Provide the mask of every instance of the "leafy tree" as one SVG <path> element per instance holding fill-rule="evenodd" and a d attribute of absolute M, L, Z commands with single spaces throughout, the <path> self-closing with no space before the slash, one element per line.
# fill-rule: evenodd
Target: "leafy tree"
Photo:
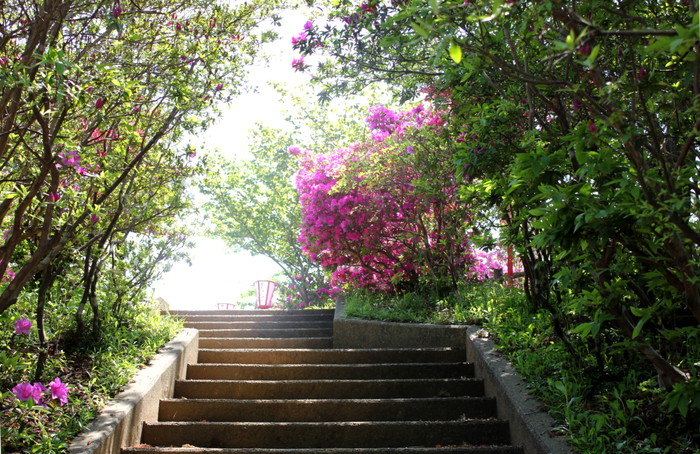
<path fill-rule="evenodd" d="M 322 107 L 312 105 L 301 93 L 291 94 L 281 86 L 277 88 L 295 107 L 288 117 L 289 130 L 274 129 L 260 125 L 251 137 L 250 156 L 238 159 L 216 158 L 209 173 L 199 186 L 208 199 L 206 208 L 213 222 L 212 234 L 225 240 L 230 246 L 268 257 L 280 266 L 287 284 L 282 290 L 290 305 L 301 307 L 323 302 L 328 298 L 327 278 L 322 269 L 304 255 L 298 240 L 301 221 L 301 211 L 293 177 L 299 169 L 295 159 L 287 150 L 300 141 L 315 143 L 321 148 L 333 146 L 340 137 L 351 137 L 363 134 L 356 116 L 359 111 L 356 105 Z"/>
<path fill-rule="evenodd" d="M 184 228 L 173 224 L 189 205 L 184 181 L 203 170 L 192 148 L 177 146 L 184 134 L 202 129 L 215 117 L 214 101 L 224 100 L 241 88 L 244 71 L 267 34 L 258 36 L 251 30 L 272 11 L 277 2 L 253 2 L 229 7 L 214 3 L 193 1 L 121 4 L 118 0 L 93 2 L 57 1 L 26 3 L 5 1 L 0 16 L 3 26 L 0 36 L 0 108 L 4 114 L 0 120 L 0 225 L 4 233 L 0 251 L 0 275 L 7 276 L 0 287 L 0 313 L 15 309 L 24 313 L 35 310 L 41 352 L 34 376 L 41 376 L 51 334 L 69 329 L 62 320 L 75 319 L 75 340 L 84 339 L 89 332 L 98 337 L 104 313 L 119 320 L 141 299 L 148 284 L 184 243 Z M 92 312 L 91 330 L 84 329 L 86 311 Z"/>
<path fill-rule="evenodd" d="M 452 112 L 453 137 L 464 139 L 454 162 L 468 184 L 461 190 L 470 203 L 499 208 L 509 240 L 518 248 L 525 267 L 527 295 L 534 307 L 550 310 L 555 329 L 578 361 L 585 361 L 574 342 L 582 342 L 595 358 L 596 377 L 603 380 L 620 344 L 651 362 L 663 386 L 673 386 L 666 403 L 684 415 L 700 406 L 696 340 L 700 318 L 698 192 L 698 70 L 700 60 L 697 4 L 690 2 L 658 2 L 645 0 L 568 2 L 490 1 L 457 1 L 430 2 L 410 1 L 341 3 L 330 6 L 326 25 L 311 29 L 296 47 L 304 54 L 324 54 L 330 58 L 313 71 L 323 88 L 322 97 L 353 87 L 344 74 L 356 80 L 393 79 L 400 94 L 426 89 L 441 97 Z"/>

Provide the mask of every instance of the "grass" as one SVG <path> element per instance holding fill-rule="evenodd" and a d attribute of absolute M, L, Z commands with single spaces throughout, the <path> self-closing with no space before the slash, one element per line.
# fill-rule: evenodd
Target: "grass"
<path fill-rule="evenodd" d="M 121 321 L 108 317 L 103 320 L 101 336 L 98 341 L 69 348 L 66 339 L 57 341 L 49 348 L 50 353 L 42 382 L 44 386 L 56 376 L 69 386 L 68 401 L 64 406 L 48 397 L 44 398 L 46 406 L 35 405 L 32 399 L 20 402 L 11 391 L 16 384 L 22 382 L 32 382 L 38 351 L 35 332 L 25 335 L 15 335 L 12 329 L 12 314 L 3 314 L 0 318 L 0 364 L 3 372 L 0 378 L 0 425 L 3 453 L 34 453 L 49 454 L 66 452 L 71 439 L 86 427 L 104 405 L 127 385 L 138 370 L 144 367 L 157 351 L 181 329 L 182 325 L 180 321 L 161 316 L 157 311 L 141 307 L 135 309 Z"/>
<path fill-rule="evenodd" d="M 504 286 L 494 282 L 485 282 L 467 286 L 461 290 L 461 297 L 438 298 L 413 294 L 397 296 L 376 295 L 365 291 L 353 292 L 347 296 L 346 311 L 350 317 L 390 321 L 434 323 L 481 324 L 530 387 L 531 392 L 543 403 L 559 425 L 554 429 L 567 434 L 572 447 L 579 453 L 700 453 L 700 428 L 697 423 L 697 415 L 682 416 L 664 405 L 665 394 L 657 385 L 655 372 L 640 356 L 625 349 L 615 347 L 615 340 L 611 339 L 611 348 L 603 354 L 604 370 L 600 370 L 589 346 L 572 334 L 570 338 L 581 359 L 575 361 L 552 329 L 549 312 L 533 311 L 519 288 Z"/>

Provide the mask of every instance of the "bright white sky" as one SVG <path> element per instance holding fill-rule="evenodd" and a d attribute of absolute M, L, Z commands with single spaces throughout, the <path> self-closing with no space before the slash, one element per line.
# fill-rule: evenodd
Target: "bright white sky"
<path fill-rule="evenodd" d="M 237 303 L 240 295 L 253 289 L 253 281 L 260 279 L 270 279 L 278 270 L 277 265 L 265 257 L 253 257 L 245 252 L 234 253 L 220 240 L 202 237 L 196 237 L 196 247 L 190 252 L 192 265 L 178 262 L 153 288 L 153 296 L 162 298 L 169 303 L 172 309 L 216 309 L 217 303 Z M 265 51 L 273 56 L 268 65 L 252 67 L 250 80 L 258 86 L 258 92 L 244 94 L 235 99 L 229 106 L 223 108 L 223 115 L 219 122 L 200 137 L 208 149 L 217 149 L 229 156 L 245 155 L 248 146 L 247 135 L 257 122 L 264 122 L 267 126 L 280 127 L 285 123 L 281 111 L 285 108 L 273 88 L 267 85 L 272 82 L 284 82 L 291 86 L 308 82 L 308 75 L 295 72 L 291 67 L 291 60 L 297 56 L 291 46 L 291 37 L 301 32 L 308 17 L 301 11 L 292 11 L 285 15 L 279 41 L 268 46 Z"/>

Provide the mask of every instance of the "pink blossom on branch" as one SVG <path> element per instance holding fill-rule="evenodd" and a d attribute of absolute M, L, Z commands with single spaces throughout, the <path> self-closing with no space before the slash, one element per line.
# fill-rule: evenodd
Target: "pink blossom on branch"
<path fill-rule="evenodd" d="M 23 318 L 18 319 L 14 324 L 15 330 L 15 334 L 30 334 L 30 329 L 32 325 L 32 322 L 28 319 L 23 317 Z"/>
<path fill-rule="evenodd" d="M 296 58 L 292 60 L 292 65 L 291 63 L 292 68 L 293 68 L 298 71 L 303 71 L 306 69 L 307 65 L 305 63 L 303 55 L 302 57 Z"/>

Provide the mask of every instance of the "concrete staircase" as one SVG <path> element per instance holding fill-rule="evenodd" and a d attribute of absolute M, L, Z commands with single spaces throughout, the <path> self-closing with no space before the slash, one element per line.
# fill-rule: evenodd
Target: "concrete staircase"
<path fill-rule="evenodd" d="M 121 453 L 246 454 L 445 453 L 522 454 L 522 449 L 510 446 L 508 422 L 496 418 L 495 400 L 484 397 L 482 381 L 473 377 L 473 367 L 466 363 L 464 350 L 445 348 L 415 349 L 332 349 L 333 310 L 306 310 L 301 311 L 230 311 L 178 312 L 187 319 L 186 326 L 200 329 L 199 363 L 188 366 L 187 378 L 176 383 L 175 398 L 160 401 L 159 422 L 144 423 L 141 446 L 123 449 Z"/>

